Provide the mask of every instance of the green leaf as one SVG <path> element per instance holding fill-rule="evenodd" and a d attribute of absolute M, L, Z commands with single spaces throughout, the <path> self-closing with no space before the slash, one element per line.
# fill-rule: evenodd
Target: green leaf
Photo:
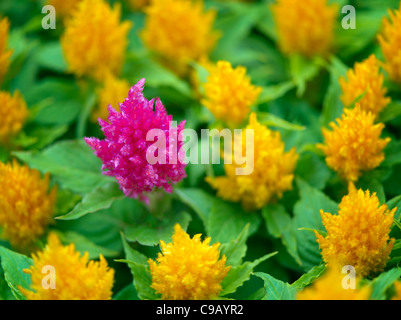
<path fill-rule="evenodd" d="M 394 268 L 390 270 L 382 273 L 371 282 L 370 285 L 372 289 L 372 291 L 370 299 L 375 300 L 382 300 L 386 299 L 386 292 L 389 287 L 396 281 L 400 278 L 401 274 L 401 268 Z"/>
<path fill-rule="evenodd" d="M 133 284 L 129 284 L 114 295 L 113 300 L 139 300 L 138 295 L 136 291 L 136 289 Z"/>
<path fill-rule="evenodd" d="M 277 238 L 281 238 L 283 244 L 286 248 L 288 252 L 295 260 L 298 264 L 302 264 L 301 260 L 297 251 L 297 244 L 296 233 L 291 216 L 287 213 L 284 207 L 280 204 L 279 204 L 265 206 L 262 210 L 262 215 L 265 221 L 266 227 L 268 231 L 273 237 Z"/>
<path fill-rule="evenodd" d="M 264 294 L 263 300 L 295 300 L 296 298 L 297 290 L 289 284 L 275 278 L 268 274 L 261 272 L 257 272 L 253 274 L 262 279 L 264 282 L 265 296 Z"/>
<path fill-rule="evenodd" d="M 149 57 L 133 57 L 126 62 L 126 68 L 124 71 L 125 76 L 130 82 L 135 83 L 141 79 L 139 78 L 146 78 L 146 86 L 156 88 L 162 87 L 166 87 L 173 88 L 183 95 L 187 97 L 192 97 L 192 91 L 190 87 L 186 82 L 181 79 L 174 73 L 163 66 L 153 59 Z M 131 75 L 141 75 L 139 76 L 133 76 Z"/>
<path fill-rule="evenodd" d="M 214 198 L 212 195 L 201 189 L 191 188 L 174 188 L 174 194 L 177 195 L 180 200 L 187 205 L 196 212 L 203 222 L 207 228 L 210 211 L 213 203 Z"/>
<path fill-rule="evenodd" d="M 297 280 L 291 284 L 291 286 L 298 290 L 302 290 L 305 287 L 309 285 L 318 278 L 320 277 L 325 270 L 325 266 L 326 265 L 322 264 L 321 265 L 311 268 L 308 272 L 304 274 Z"/>
<path fill-rule="evenodd" d="M 162 240 L 166 242 L 166 243 L 171 242 L 175 224 L 179 224 L 184 230 L 188 227 L 191 217 L 187 212 L 181 212 L 177 213 L 173 211 L 169 211 L 160 219 L 148 214 L 144 220 L 142 221 L 135 222 L 124 229 L 124 233 L 127 240 L 131 242 L 136 242 L 146 246 L 153 246 L 157 244 Z"/>
<path fill-rule="evenodd" d="M 60 41 L 55 41 L 53 42 L 49 42 L 43 45 L 37 50 L 36 55 L 36 59 L 39 65 L 50 70 L 55 71 L 61 73 L 65 73 L 67 70 L 67 64 L 64 57 Z"/>
<path fill-rule="evenodd" d="M 294 224 L 297 229 L 302 228 L 316 230 L 324 230 L 324 228 L 320 214 L 320 210 L 334 214 L 338 213 L 338 204 L 332 200 L 322 192 L 306 183 L 302 179 L 297 179 L 297 183 L 300 194 L 300 200 L 294 205 Z M 302 261 L 302 267 L 306 271 L 315 266 L 320 264 L 321 260 L 321 254 L 314 233 L 306 230 L 298 230 L 296 234 L 299 255 Z"/>
<path fill-rule="evenodd" d="M 266 86 L 262 87 L 262 91 L 258 98 L 258 99 L 256 103 L 257 105 L 271 101 L 279 98 L 286 94 L 289 91 L 294 88 L 294 83 L 290 81 L 288 81 L 276 85 Z"/>
<path fill-rule="evenodd" d="M 241 265 L 232 267 L 229 271 L 227 275 L 222 282 L 222 291 L 220 296 L 224 296 L 235 292 L 238 287 L 242 286 L 245 281 L 249 280 L 254 268 L 262 262 L 277 254 L 277 252 L 273 252 L 251 262 L 247 261 Z"/>
<path fill-rule="evenodd" d="M 249 224 L 249 235 L 253 234 L 259 227 L 261 220 L 259 215 L 255 212 L 245 212 L 239 204 L 227 202 L 217 198 L 215 198 L 211 206 L 209 218 L 207 224 L 208 235 L 211 237 L 213 242 L 225 243 L 237 238 L 238 234 L 240 234 L 245 225 Z"/>
<path fill-rule="evenodd" d="M 13 153 L 16 157 L 28 164 L 32 168 L 37 169 L 43 173 L 49 172 L 59 185 L 65 188 L 78 193 L 87 193 L 92 192 L 95 188 L 103 186 L 108 183 L 114 182 L 114 178 L 106 176 L 101 174 L 101 160 L 95 156 L 88 145 L 82 140 L 64 140 L 50 146 L 42 151 L 32 151 L 26 152 L 22 151 Z"/>
<path fill-rule="evenodd" d="M 305 152 L 300 155 L 298 162 L 297 160 L 297 165 L 295 174 L 302 179 L 312 186 L 322 191 L 331 177 L 331 172 L 323 159 L 314 152 Z"/>
<path fill-rule="evenodd" d="M 118 183 L 112 182 L 100 187 L 94 189 L 92 192 L 88 193 L 83 197 L 82 201 L 77 204 L 72 211 L 65 215 L 59 216 L 55 219 L 62 220 L 70 220 L 77 219 L 87 214 L 95 212 L 100 210 L 109 208 L 115 200 L 124 198 L 124 195 L 120 189 Z"/>
<path fill-rule="evenodd" d="M 130 269 L 133 276 L 133 282 L 137 292 L 139 299 L 144 300 L 156 300 L 161 298 L 157 295 L 153 288 L 151 288 L 152 280 L 146 256 L 135 250 L 128 244 L 123 235 L 122 236 L 122 240 L 124 249 L 127 259 L 119 262 L 126 262 Z"/>
<path fill-rule="evenodd" d="M 325 95 L 323 102 L 323 106 L 321 116 L 322 125 L 326 126 L 332 121 L 341 116 L 344 107 L 341 101 L 340 97 L 342 93 L 341 88 L 339 82 L 339 78 L 346 75 L 348 68 L 341 60 L 334 56 L 331 59 L 331 63 L 328 69 L 330 73 L 330 81 L 329 86 Z"/>
<path fill-rule="evenodd" d="M 63 232 L 55 231 L 59 237 L 60 241 L 65 245 L 72 243 L 75 245 L 75 249 L 83 254 L 87 252 L 89 256 L 89 259 L 98 259 L 101 254 L 105 257 L 117 257 L 121 252 L 102 247 L 96 244 L 82 235 L 76 232 L 72 231 Z"/>
<path fill-rule="evenodd" d="M 23 269 L 28 269 L 33 263 L 32 259 L 26 256 L 12 251 L 4 247 L 0 246 L 0 256 L 2 269 L 4 270 L 4 276 L 7 283 L 16 299 L 21 300 L 25 300 L 25 298 L 18 288 L 20 286 L 25 289 L 30 289 L 31 281 L 30 275 L 23 272 Z"/>
<path fill-rule="evenodd" d="M 221 245 L 220 250 L 221 255 L 225 255 L 227 259 L 226 261 L 226 265 L 231 266 L 236 266 L 242 264 L 242 259 L 246 256 L 247 247 L 246 242 L 248 238 L 249 224 L 247 224 L 243 230 L 237 238 Z"/>
<path fill-rule="evenodd" d="M 317 58 L 313 59 L 307 59 L 299 55 L 291 55 L 289 58 L 290 68 L 290 72 L 292 80 L 297 88 L 297 97 L 301 97 L 304 93 L 306 89 L 306 83 L 317 75 L 321 68 L 320 59 Z"/>
<path fill-rule="evenodd" d="M 300 131 L 305 130 L 305 127 L 300 125 L 294 124 L 287 121 L 272 114 L 264 112 L 258 112 L 257 118 L 260 123 L 269 127 L 273 127 L 282 128 L 288 130 Z"/>

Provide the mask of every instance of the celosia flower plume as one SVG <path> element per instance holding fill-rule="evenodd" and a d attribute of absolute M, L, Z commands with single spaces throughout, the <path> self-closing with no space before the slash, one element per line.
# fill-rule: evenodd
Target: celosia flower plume
<path fill-rule="evenodd" d="M 262 89 L 251 84 L 250 78 L 246 76 L 246 68 L 239 66 L 234 69 L 229 62 L 223 61 L 219 61 L 216 66 L 210 70 L 210 74 L 208 78 L 208 82 L 204 85 L 205 89 L 205 98 L 202 102 L 213 114 L 217 120 L 221 120 L 232 126 L 239 125 L 249 116 L 250 108 L 256 101 Z"/>
<path fill-rule="evenodd" d="M 62 17 L 60 18 L 64 19 L 72 14 L 77 7 L 77 5 L 81 0 L 47 0 L 45 4 L 50 5 L 54 7 L 56 12 L 57 17 Z"/>
<path fill-rule="evenodd" d="M 7 240 L 14 246 L 20 249 L 31 244 L 45 233 L 47 226 L 52 223 L 57 192 L 56 186 L 49 190 L 49 176 L 47 173 L 42 180 L 40 171 L 20 165 L 15 160 L 11 163 L 5 164 L 0 161 L 0 225 L 2 238 Z"/>
<path fill-rule="evenodd" d="M 203 56 L 208 56 L 210 52 L 213 48 L 218 38 L 218 33 L 212 30 L 216 12 L 213 10 L 204 11 L 204 6 L 203 1 L 173 0 L 152 0 L 149 6 L 145 8 L 146 17 L 144 30 L 142 31 L 141 36 L 146 46 L 151 50 L 157 53 L 166 60 L 169 65 L 179 73 L 183 73 L 186 69 L 187 64 L 192 61 L 196 61 Z"/>
<path fill-rule="evenodd" d="M 174 229 L 173 242 L 168 244 L 162 241 L 160 243 L 161 251 L 158 255 L 156 261 L 149 259 L 148 261 L 152 278 L 152 287 L 156 292 L 161 294 L 163 300 L 208 300 L 217 298 L 222 289 L 221 284 L 222 280 L 227 274 L 231 267 L 226 265 L 226 257 L 223 255 L 219 260 L 220 254 L 218 248 L 220 244 L 217 243 L 210 245 L 211 238 L 209 237 L 201 241 L 201 234 L 197 234 L 191 239 L 189 235 L 183 230 L 179 224 L 176 224 Z"/>
<path fill-rule="evenodd" d="M 327 165 L 338 173 L 342 178 L 353 182 L 357 181 L 364 171 L 369 171 L 379 166 L 384 159 L 384 149 L 389 142 L 390 138 L 381 139 L 380 136 L 384 126 L 383 122 L 375 124 L 375 115 L 370 112 L 363 111 L 357 102 L 353 109 L 345 109 L 341 119 L 337 119 L 337 124 L 331 121 L 330 126 L 333 131 L 323 128 L 324 144 L 318 144 L 317 147 L 323 151 L 325 155 Z"/>
<path fill-rule="evenodd" d="M 360 284 L 360 277 L 355 277 L 355 288 L 344 288 L 343 283 L 345 275 L 341 271 L 341 266 L 335 265 L 325 270 L 325 273 L 316 280 L 309 286 L 297 293 L 297 300 L 369 300 L 371 292 L 370 288 L 367 286 L 358 287 Z"/>
<path fill-rule="evenodd" d="M 112 290 L 114 279 L 114 270 L 108 267 L 107 262 L 104 257 L 100 254 L 100 261 L 89 260 L 87 251 L 81 257 L 81 253 L 75 250 L 74 244 L 63 246 L 55 233 L 50 233 L 46 247 L 41 251 L 33 255 L 33 265 L 28 269 L 24 269 L 25 272 L 31 275 L 32 282 L 31 287 L 32 291 L 19 287 L 19 289 L 25 296 L 28 300 L 110 300 L 112 295 Z M 53 266 L 55 274 L 55 288 L 43 288 L 43 282 L 44 276 L 43 267 Z"/>
<path fill-rule="evenodd" d="M 28 111 L 26 103 L 24 99 L 18 91 L 15 91 L 13 95 L 8 92 L 0 91 L 0 144 L 5 145 L 9 145 L 12 139 L 20 132 L 24 125 L 28 115 Z"/>
<path fill-rule="evenodd" d="M 125 98 L 126 94 L 129 92 L 130 86 L 126 80 L 117 78 L 111 74 L 107 74 L 104 80 L 102 87 L 97 91 L 98 97 L 98 103 L 97 107 L 93 112 L 91 118 L 92 121 L 96 122 L 98 118 L 107 119 L 108 115 L 108 106 L 110 105 L 115 108 L 115 110 L 119 111 L 119 102 L 122 102 Z"/>
<path fill-rule="evenodd" d="M 385 58 L 384 68 L 387 72 L 391 79 L 395 82 L 401 84 L 401 2 L 399 10 L 389 10 L 390 22 L 387 18 L 383 18 L 383 29 L 378 38 L 381 48 L 383 54 Z"/>
<path fill-rule="evenodd" d="M 339 8 L 334 4 L 329 6 L 328 0 L 278 0 L 272 7 L 273 14 L 278 35 L 279 45 L 284 54 L 300 54 L 308 57 L 316 55 L 325 55 L 332 50 L 334 37 L 334 26 Z"/>
<path fill-rule="evenodd" d="M 377 116 L 389 103 L 391 99 L 385 96 L 387 91 L 383 85 L 384 75 L 379 72 L 379 62 L 373 53 L 367 59 L 360 63 L 356 63 L 353 69 L 348 70 L 347 75 L 347 80 L 342 77 L 339 80 L 342 91 L 341 99 L 345 107 L 351 107 L 354 102 L 359 98 L 361 99 L 358 102 L 363 110 L 370 112 Z"/>
<path fill-rule="evenodd" d="M 0 20 L 0 85 L 2 82 L 4 77 L 8 70 L 10 63 L 10 58 L 12 54 L 12 50 L 7 50 L 7 46 L 9 27 L 9 21 L 7 18 L 3 18 L 1 19 Z"/>
<path fill-rule="evenodd" d="M 106 1 L 102 0 L 83 0 L 78 4 L 77 8 L 65 22 L 65 31 L 61 38 L 61 42 L 65 58 L 67 62 L 69 71 L 73 73 L 78 77 L 87 76 L 99 81 L 109 72 L 116 75 L 120 72 L 124 59 L 128 41 L 127 37 L 131 26 L 131 22 L 120 22 L 120 6 L 117 2 L 112 10 Z"/>
<path fill-rule="evenodd" d="M 377 195 L 368 191 L 357 190 L 354 185 L 350 182 L 349 194 L 344 196 L 339 206 L 338 216 L 321 211 L 322 222 L 327 232 L 327 236 L 322 236 L 316 230 L 315 233 L 324 261 L 329 265 L 334 263 L 338 263 L 343 266 L 350 265 L 355 268 L 356 275 L 362 277 L 379 272 L 383 270 L 387 262 L 394 243 L 394 238 L 390 239 L 389 235 L 397 207 L 390 211 L 386 204 L 380 205 Z"/>
<path fill-rule="evenodd" d="M 144 193 L 150 192 L 156 188 L 161 188 L 168 192 L 172 191 L 172 184 L 177 183 L 186 176 L 183 155 L 180 151 L 183 143 L 179 138 L 186 122 L 182 121 L 177 127 L 172 126 L 172 116 L 167 114 L 165 109 L 159 98 L 148 101 L 142 94 L 145 81 L 144 78 L 130 89 L 128 96 L 120 105 L 120 112 L 109 106 L 108 122 L 102 119 L 98 119 L 106 138 L 102 140 L 95 138 L 84 138 L 87 142 L 103 162 L 104 174 L 115 177 L 127 197 L 139 197 L 143 200 L 148 199 Z M 147 134 L 151 129 L 159 130 L 166 136 L 166 147 L 162 146 L 162 150 L 165 154 L 165 160 L 154 164 L 149 163 L 147 159 L 147 153 L 156 142 L 147 140 Z"/>
<path fill-rule="evenodd" d="M 260 208 L 277 198 L 281 198 L 284 192 L 292 189 L 292 184 L 294 176 L 294 171 L 298 157 L 294 148 L 287 152 L 285 152 L 280 133 L 271 130 L 259 123 L 256 118 L 256 113 L 251 113 L 249 120 L 249 125 L 238 135 L 234 135 L 233 153 L 229 155 L 233 159 L 232 164 L 225 163 L 224 167 L 226 175 L 213 178 L 207 176 L 206 180 L 213 188 L 217 189 L 217 194 L 224 199 L 235 202 L 241 202 L 244 208 L 251 210 Z M 252 152 L 254 161 L 252 174 L 244 175 L 237 175 L 237 169 L 245 165 L 236 163 L 235 159 L 240 159 L 243 153 L 244 155 L 248 152 Z M 251 148 L 248 144 L 246 130 L 253 130 L 254 141 Z M 240 148 L 236 148 L 235 145 L 240 145 Z"/>

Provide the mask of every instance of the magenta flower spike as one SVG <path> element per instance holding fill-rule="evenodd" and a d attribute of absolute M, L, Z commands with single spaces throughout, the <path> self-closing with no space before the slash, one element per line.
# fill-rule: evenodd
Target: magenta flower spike
<path fill-rule="evenodd" d="M 87 144 L 94 150 L 94 154 L 103 161 L 102 169 L 103 174 L 115 177 L 124 193 L 128 197 L 137 198 L 148 203 L 148 199 L 144 193 L 152 191 L 156 188 L 163 189 L 167 192 L 172 192 L 172 185 L 186 177 L 185 168 L 186 164 L 183 160 L 183 155 L 180 150 L 183 143 L 179 138 L 184 128 L 185 120 L 174 127 L 172 123 L 172 116 L 168 114 L 159 98 L 148 101 L 142 94 L 145 79 L 141 79 L 138 83 L 131 88 L 125 101 L 119 104 L 120 113 L 109 105 L 109 112 L 108 121 L 98 119 L 106 138 L 102 140 L 95 138 L 84 138 Z M 156 156 L 162 156 L 157 153 L 162 151 L 165 161 L 153 163 L 148 162 L 147 153 L 156 148 L 149 148 L 158 141 L 160 134 L 165 136 L 166 145 L 154 152 Z M 158 133 L 153 138 L 147 139 L 149 131 Z"/>

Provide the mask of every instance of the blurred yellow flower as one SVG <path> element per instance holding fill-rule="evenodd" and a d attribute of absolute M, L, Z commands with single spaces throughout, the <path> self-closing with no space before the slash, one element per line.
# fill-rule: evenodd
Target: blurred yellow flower
<path fill-rule="evenodd" d="M 28 300 L 110 300 L 112 295 L 112 290 L 114 278 L 114 270 L 108 267 L 107 262 L 104 257 L 100 254 L 100 261 L 89 260 L 87 251 L 83 256 L 75 249 L 74 243 L 63 247 L 56 233 L 50 233 L 48 237 L 48 242 L 45 248 L 36 254 L 33 254 L 33 265 L 28 269 L 24 269 L 24 272 L 31 275 L 32 282 L 31 287 L 32 291 L 19 287 L 19 290 L 25 295 Z M 53 267 L 55 288 L 44 288 L 42 282 L 47 273 L 43 273 L 43 268 L 49 266 Z"/>
<path fill-rule="evenodd" d="M 129 5 L 132 10 L 140 10 L 149 5 L 150 1 L 151 0 L 127 0 L 127 1 Z"/>
<path fill-rule="evenodd" d="M 127 81 L 123 79 L 119 79 L 109 73 L 104 79 L 103 86 L 97 91 L 98 97 L 98 106 L 92 114 L 91 119 L 94 123 L 99 118 L 106 120 L 109 114 L 108 109 L 110 104 L 116 111 L 120 111 L 119 107 L 119 103 L 124 101 L 130 89 L 130 85 Z"/>
<path fill-rule="evenodd" d="M 216 14 L 214 10 L 204 11 L 204 6 L 203 1 L 175 0 L 152 0 L 149 6 L 145 8 L 146 17 L 144 30 L 140 33 L 145 44 L 148 48 L 161 56 L 171 68 L 180 73 L 184 73 L 188 71 L 187 66 L 189 62 L 196 61 L 203 56 L 207 56 L 213 48 L 218 38 L 218 33 L 212 30 Z"/>
<path fill-rule="evenodd" d="M 251 84 L 250 79 L 246 74 L 246 68 L 239 66 L 234 69 L 230 63 L 225 61 L 218 61 L 217 67 L 213 67 L 208 78 L 208 82 L 204 85 L 205 91 L 205 98 L 201 102 L 210 110 L 217 120 L 222 120 L 231 126 L 240 125 L 248 116 L 250 111 L 250 107 L 255 103 L 262 89 Z"/>
<path fill-rule="evenodd" d="M 297 300 L 369 300 L 371 292 L 370 288 L 368 286 L 358 287 L 359 285 L 360 278 L 355 278 L 355 289 L 351 288 L 343 288 L 343 281 L 346 274 L 340 272 L 341 268 L 337 266 L 328 268 L 323 275 L 313 282 L 313 284 L 305 288 L 297 294 Z"/>
<path fill-rule="evenodd" d="M 380 139 L 381 132 L 384 127 L 383 123 L 374 124 L 375 115 L 370 112 L 363 111 L 357 102 L 352 110 L 345 108 L 341 119 L 337 119 L 337 124 L 331 121 L 330 126 L 333 131 L 323 128 L 324 144 L 318 144 L 317 147 L 323 151 L 326 157 L 326 162 L 329 167 L 338 172 L 341 177 L 349 181 L 356 182 L 364 171 L 371 170 L 379 166 L 384 159 L 384 154 L 383 150 L 389 142 L 390 138 Z"/>
<path fill-rule="evenodd" d="M 217 298 L 222 289 L 221 284 L 222 280 L 227 274 L 231 267 L 225 266 L 226 258 L 224 255 L 219 260 L 220 254 L 218 249 L 219 243 L 209 245 L 211 238 L 209 237 L 201 241 L 201 234 L 197 234 L 191 239 L 189 235 L 183 230 L 179 224 L 176 224 L 174 228 L 175 232 L 172 238 L 173 242 L 168 244 L 162 241 L 160 243 L 161 250 L 156 261 L 149 259 L 148 261 L 152 278 L 152 288 L 162 295 L 162 300 L 208 300 Z"/>
<path fill-rule="evenodd" d="M 12 50 L 7 50 L 7 46 L 9 27 L 9 22 L 8 18 L 3 18 L 1 19 L 0 20 L 0 84 L 2 83 L 3 79 L 7 72 L 10 64 L 10 58 L 12 54 Z"/>
<path fill-rule="evenodd" d="M 389 235 L 397 207 L 390 211 L 386 204 L 380 205 L 377 195 L 368 191 L 357 190 L 351 182 L 348 195 L 344 196 L 339 206 L 338 215 L 334 215 L 321 211 L 322 222 L 327 232 L 327 236 L 322 236 L 316 230 L 315 233 L 320 249 L 321 247 L 323 260 L 330 266 L 333 262 L 338 263 L 343 266 L 350 265 L 354 267 L 357 276 L 363 277 L 383 270 L 387 262 L 395 240 L 394 238 L 390 239 Z"/>
<path fill-rule="evenodd" d="M 338 6 L 334 4 L 329 5 L 327 0 L 279 0 L 272 6 L 272 10 L 278 35 L 279 46 L 284 54 L 300 54 L 308 57 L 316 55 L 325 55 L 332 50 L 334 37 L 334 27 L 337 16 Z"/>
<path fill-rule="evenodd" d="M 8 145 L 11 143 L 11 139 L 13 138 L 20 132 L 24 125 L 28 115 L 28 111 L 26 103 L 24 99 L 19 92 L 20 91 L 15 91 L 12 96 L 9 92 L 0 91 L 0 106 L 1 104 L 0 113 L 0 144 L 4 145 Z"/>
<path fill-rule="evenodd" d="M 47 173 L 42 180 L 40 171 L 20 165 L 15 160 L 11 163 L 5 164 L 0 162 L 0 224 L 2 238 L 7 240 L 15 247 L 21 249 L 25 246 L 30 245 L 39 237 L 43 235 L 48 225 L 52 222 L 57 193 L 57 188 L 54 187 L 49 190 L 49 176 Z"/>
<path fill-rule="evenodd" d="M 376 117 L 387 105 L 392 100 L 388 97 L 384 97 L 387 91 L 383 85 L 384 75 L 379 73 L 379 63 L 374 54 L 372 54 L 367 59 L 360 63 L 355 63 L 354 69 L 349 69 L 347 73 L 347 80 L 342 76 L 339 81 L 342 91 L 341 99 L 345 107 L 350 107 L 357 99 L 363 95 L 363 97 L 358 101 L 362 110 L 373 113 Z"/>
<path fill-rule="evenodd" d="M 71 14 L 76 10 L 78 3 L 83 0 L 47 0 L 45 4 L 50 5 L 54 7 L 56 11 L 56 16 L 61 18 L 63 19 L 71 15 Z"/>
<path fill-rule="evenodd" d="M 392 298 L 392 300 L 401 300 L 401 281 L 396 281 L 394 284 L 395 294 Z"/>
<path fill-rule="evenodd" d="M 292 189 L 292 184 L 294 176 L 294 171 L 298 157 L 295 148 L 285 153 L 285 146 L 281 139 L 280 133 L 273 131 L 257 122 L 256 114 L 252 113 L 249 118 L 249 124 L 240 134 L 234 135 L 233 152 L 227 156 L 232 158 L 232 164 L 225 163 L 224 166 L 226 176 L 217 177 L 215 178 L 207 177 L 206 180 L 214 189 L 217 189 L 217 194 L 224 199 L 235 202 L 241 202 L 244 208 L 248 210 L 259 209 L 276 198 L 281 198 L 284 192 Z M 253 171 L 247 175 L 237 175 L 237 169 L 251 164 L 247 163 L 241 164 L 236 163 L 236 159 L 241 159 L 245 154 L 248 159 L 253 158 Z M 249 142 L 247 138 L 247 130 L 253 130 L 253 145 L 249 147 Z"/>
<path fill-rule="evenodd" d="M 78 5 L 78 7 L 69 18 L 65 22 L 66 28 L 64 33 L 61 38 L 61 42 L 65 58 L 70 72 L 74 73 L 77 77 L 87 76 L 99 81 L 103 79 L 108 72 L 118 74 L 123 64 L 128 41 L 127 36 L 131 26 L 131 22 L 120 22 L 120 4 L 116 3 L 113 10 L 105 0 L 82 0 Z"/>
<path fill-rule="evenodd" d="M 390 21 L 386 18 L 383 18 L 383 24 L 384 26 L 382 32 L 378 35 L 378 39 L 385 59 L 384 68 L 387 72 L 390 78 L 395 82 L 401 84 L 401 2 L 400 5 L 400 9 L 392 11 L 389 9 Z"/>

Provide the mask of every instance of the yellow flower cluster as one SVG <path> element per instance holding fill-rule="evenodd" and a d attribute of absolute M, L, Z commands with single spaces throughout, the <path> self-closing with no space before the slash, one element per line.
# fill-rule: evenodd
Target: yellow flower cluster
<path fill-rule="evenodd" d="M 384 159 L 384 155 L 383 150 L 389 142 L 390 138 L 380 139 L 381 132 L 384 127 L 383 123 L 374 124 L 375 115 L 369 112 L 363 111 L 357 102 L 353 109 L 345 109 L 341 119 L 337 119 L 337 124 L 333 122 L 329 123 L 333 131 L 323 128 L 322 132 L 325 140 L 324 144 L 318 144 L 317 147 L 321 149 L 325 153 L 327 165 L 340 174 L 340 176 L 349 181 L 356 182 L 361 175 L 363 171 L 371 170 L 379 166 Z"/>
<path fill-rule="evenodd" d="M 248 116 L 250 111 L 250 107 L 255 103 L 262 89 L 251 84 L 250 78 L 246 76 L 246 68 L 239 66 L 234 69 L 230 63 L 225 61 L 219 61 L 216 67 L 211 68 L 208 82 L 204 85 L 205 91 L 205 98 L 201 102 L 210 110 L 217 120 L 222 120 L 229 125 L 233 126 L 241 124 Z"/>
<path fill-rule="evenodd" d="M 297 300 L 368 300 L 371 292 L 370 288 L 366 286 L 358 288 L 359 283 L 359 278 L 355 279 L 355 283 L 356 287 L 355 289 L 343 287 L 343 280 L 346 275 L 340 272 L 341 269 L 337 266 L 328 268 L 323 275 L 316 280 L 312 285 L 307 287 L 301 291 L 297 295 Z"/>
<path fill-rule="evenodd" d="M 281 198 L 284 192 L 291 189 L 294 176 L 294 171 L 298 157 L 294 148 L 285 153 L 285 146 L 281 139 L 280 133 L 273 131 L 262 125 L 257 121 L 256 114 L 252 113 L 249 118 L 249 125 L 238 135 L 234 135 L 233 154 L 229 155 L 233 159 L 232 164 L 224 164 L 226 176 L 212 178 L 207 176 L 206 180 L 212 187 L 218 190 L 218 195 L 224 199 L 231 201 L 237 202 L 241 201 L 244 208 L 250 210 L 259 209 L 276 198 Z M 239 164 L 235 161 L 248 153 L 247 157 L 251 158 L 248 152 L 251 152 L 254 161 L 252 174 L 244 175 L 237 175 L 236 169 L 244 166 L 247 164 Z M 252 130 L 254 139 L 252 147 L 248 146 L 247 130 Z M 243 146 L 240 148 L 235 146 Z"/>
<path fill-rule="evenodd" d="M 47 173 L 42 180 L 40 171 L 19 165 L 15 160 L 12 163 L 6 164 L 0 162 L 0 227 L 2 230 L 2 237 L 10 242 L 14 246 L 18 248 L 22 248 L 33 243 L 39 236 L 43 235 L 47 227 L 52 221 L 56 199 L 57 190 L 54 186 L 49 192 L 49 176 Z"/>
<path fill-rule="evenodd" d="M 353 69 L 348 70 L 347 74 L 348 82 L 342 76 L 339 81 L 342 91 L 341 99 L 345 107 L 351 107 L 354 102 L 360 97 L 359 103 L 362 110 L 373 113 L 376 116 L 384 109 L 391 100 L 390 98 L 385 96 L 387 90 L 383 85 L 384 75 L 379 73 L 379 62 L 373 54 L 368 57 L 369 58 L 360 63 L 356 63 Z"/>
<path fill-rule="evenodd" d="M 114 270 L 108 267 L 107 262 L 104 257 L 100 254 L 100 261 L 89 260 L 87 251 L 83 256 L 76 250 L 74 244 L 63 246 L 55 233 L 50 233 L 47 244 L 43 251 L 33 254 L 33 266 L 23 271 L 31 275 L 32 283 L 31 287 L 32 291 L 19 287 L 19 290 L 25 295 L 28 300 L 107 300 L 111 299 L 114 279 Z M 53 266 L 55 288 L 44 288 L 42 284 L 45 275 L 42 271 L 45 266 Z M 51 285 L 51 279 L 48 284 Z"/>
<path fill-rule="evenodd" d="M 23 127 L 25 123 L 26 119 L 28 115 L 28 111 L 26 103 L 24 99 L 18 91 L 15 91 L 12 96 L 9 92 L 1 91 L 0 92 L 0 144 L 5 145 L 9 145 L 11 141 L 20 131 Z"/>
<path fill-rule="evenodd" d="M 9 27 L 9 21 L 7 18 L 4 18 L 0 19 L 0 85 L 2 81 L 8 70 L 10 62 L 10 58 L 12 54 L 12 50 L 7 50 L 7 46 Z"/>
<path fill-rule="evenodd" d="M 98 106 L 92 114 L 91 121 L 96 122 L 98 118 L 106 120 L 109 114 L 108 111 L 108 106 L 111 105 L 115 110 L 119 111 L 119 103 L 123 102 L 128 93 L 130 89 L 130 85 L 126 80 L 117 78 L 111 74 L 107 74 L 104 80 L 103 85 L 98 91 Z"/>
<path fill-rule="evenodd" d="M 201 238 L 201 234 L 197 234 L 191 239 L 189 235 L 183 230 L 179 224 L 175 224 L 175 232 L 172 238 L 173 242 L 168 244 L 162 241 L 160 242 L 161 250 L 156 261 L 149 259 L 148 261 L 152 278 L 152 288 L 162 295 L 162 299 L 167 300 L 208 300 L 217 298 L 222 289 L 221 284 L 222 280 L 227 274 L 231 267 L 225 266 L 226 260 L 224 254 L 219 261 L 220 252 L 218 251 L 219 243 L 209 245 L 211 238 L 206 238 L 202 243 Z"/>
<path fill-rule="evenodd" d="M 66 28 L 61 40 L 64 55 L 70 71 L 79 77 L 86 76 L 93 78 L 100 81 L 110 72 L 115 75 L 119 73 L 124 61 L 126 46 L 127 48 L 127 36 L 131 26 L 130 22 L 120 22 L 121 11 L 118 2 L 112 9 L 106 1 L 102 0 L 82 0 L 78 5 L 78 7 L 65 22 Z"/>
<path fill-rule="evenodd" d="M 382 32 L 378 35 L 378 39 L 381 47 L 382 52 L 385 58 L 384 68 L 387 72 L 391 79 L 395 82 L 401 84 L 401 18 L 401 2 L 399 10 L 389 11 L 390 18 L 391 22 L 386 18 L 383 19 L 384 26 Z"/>
<path fill-rule="evenodd" d="M 81 0 L 47 0 L 46 4 L 49 5 L 53 6 L 55 8 L 57 17 L 61 17 L 63 19 L 71 15 L 77 7 L 77 5 Z"/>
<path fill-rule="evenodd" d="M 277 0 L 277 3 L 272 6 L 272 10 L 278 35 L 279 46 L 284 54 L 300 54 L 308 57 L 316 55 L 325 55 L 332 50 L 334 34 L 334 25 L 336 20 L 338 9 L 336 5 L 329 5 L 327 0 Z"/>
<path fill-rule="evenodd" d="M 150 5 L 145 10 L 146 16 L 145 27 L 141 34 L 142 39 L 147 47 L 161 56 L 171 68 L 181 74 L 187 72 L 187 66 L 189 62 L 198 60 L 203 56 L 208 56 L 210 52 L 213 48 L 219 36 L 217 32 L 213 31 L 213 25 L 215 18 L 216 12 L 213 10 L 204 11 L 204 6 L 203 1 L 173 0 L 152 0 Z"/>
<path fill-rule="evenodd" d="M 325 262 L 329 265 L 334 263 L 338 263 L 343 266 L 350 265 L 355 268 L 356 275 L 362 277 L 382 271 L 387 262 L 394 243 L 394 238 L 389 239 L 389 235 L 397 207 L 390 211 L 386 205 L 380 205 L 377 195 L 368 191 L 357 190 L 351 182 L 348 195 L 344 196 L 339 206 L 339 210 L 338 215 L 334 215 L 321 211 L 321 215 L 323 223 L 328 235 L 324 237 L 315 231 L 316 238 L 322 251 L 322 256 Z"/>

